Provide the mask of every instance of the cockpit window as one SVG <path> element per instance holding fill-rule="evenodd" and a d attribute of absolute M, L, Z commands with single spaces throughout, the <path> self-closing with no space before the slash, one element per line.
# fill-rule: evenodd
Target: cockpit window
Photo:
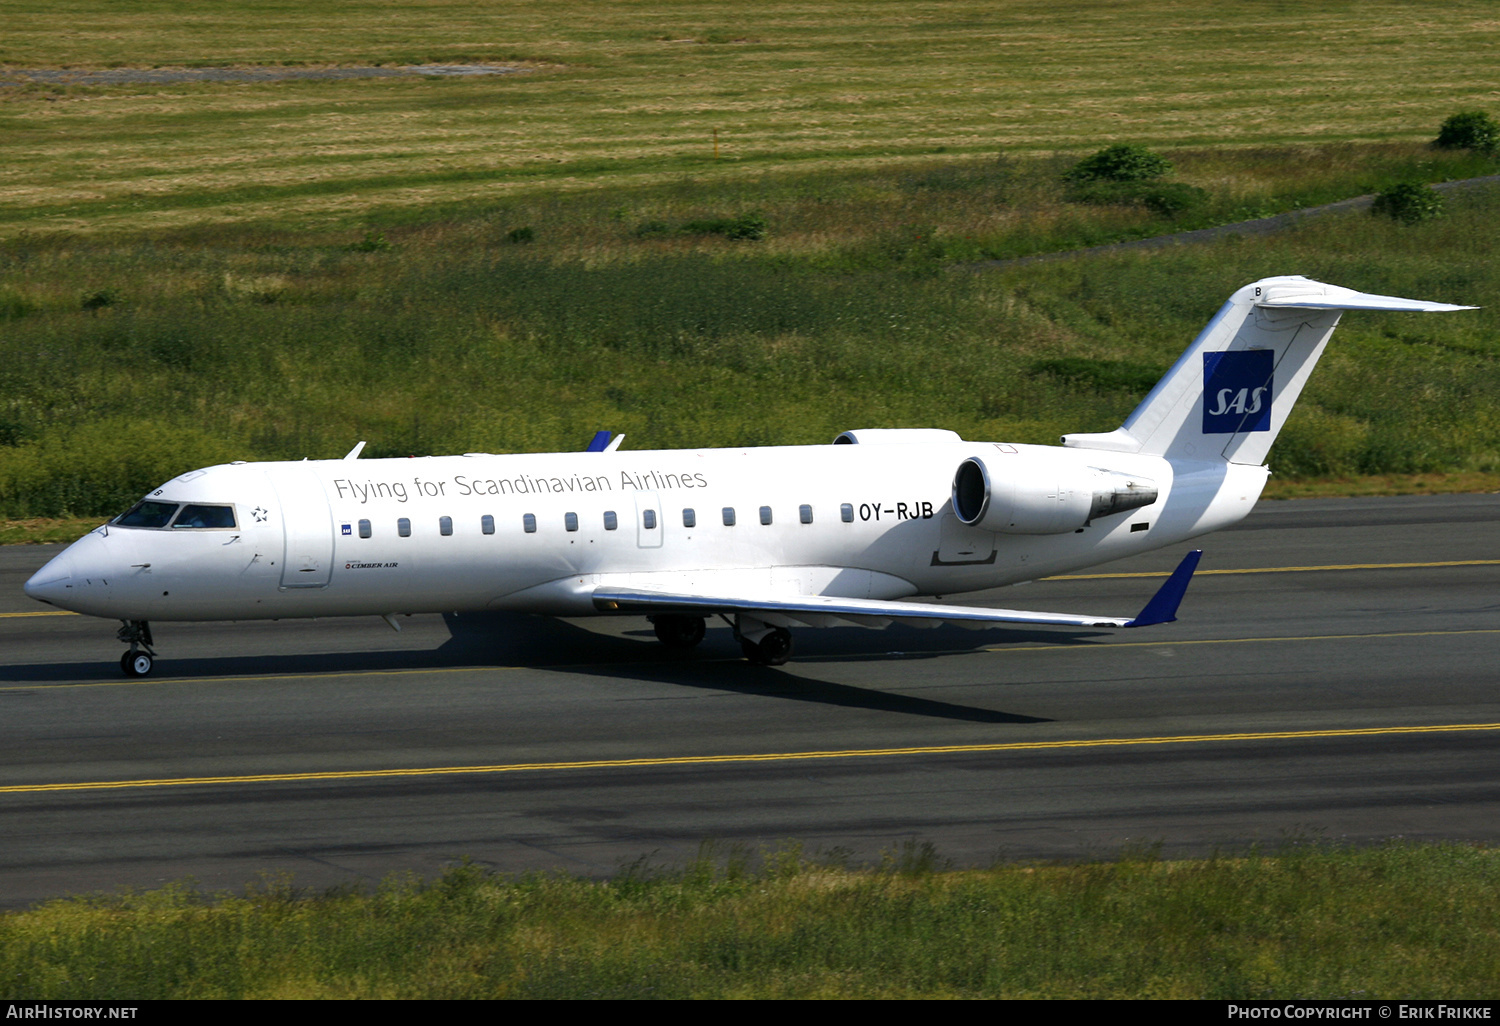
<path fill-rule="evenodd" d="M 143 500 L 114 520 L 116 526 L 131 527 L 156 528 L 165 527 L 179 507 L 178 504 L 147 500 Z"/>
<path fill-rule="evenodd" d="M 235 528 L 236 524 L 233 507 L 225 505 L 186 505 L 172 524 L 173 528 Z"/>

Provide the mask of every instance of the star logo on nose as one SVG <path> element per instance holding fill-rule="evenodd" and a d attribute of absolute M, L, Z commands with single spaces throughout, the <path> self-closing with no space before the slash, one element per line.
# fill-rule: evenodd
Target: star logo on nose
<path fill-rule="evenodd" d="M 257 507 L 252 511 L 252 515 L 257 523 L 261 523 L 267 521 L 267 511 L 261 507 Z"/>

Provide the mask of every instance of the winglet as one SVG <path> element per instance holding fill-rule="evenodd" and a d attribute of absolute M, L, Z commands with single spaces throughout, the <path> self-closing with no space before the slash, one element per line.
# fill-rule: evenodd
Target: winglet
<path fill-rule="evenodd" d="M 585 450 L 587 452 L 604 452 L 611 439 L 612 432 L 607 430 L 602 430 L 597 432 Z"/>
<path fill-rule="evenodd" d="M 1185 557 L 1163 585 L 1147 603 L 1137 617 L 1124 624 L 1125 627 L 1140 627 L 1175 621 L 1177 611 L 1189 583 L 1202 555 L 1202 550 L 1192 550 Z"/>

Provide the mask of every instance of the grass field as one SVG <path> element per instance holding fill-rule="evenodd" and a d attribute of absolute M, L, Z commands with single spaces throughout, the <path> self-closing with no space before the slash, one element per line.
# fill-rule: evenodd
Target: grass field
<path fill-rule="evenodd" d="M 24 230 L 86 232 L 252 223 L 293 228 L 358 225 L 371 214 L 603 188 L 689 180 L 744 182 L 748 176 L 900 164 L 914 159 L 1004 153 L 1083 153 L 1113 140 L 1176 147 L 1419 140 L 1450 112 L 1495 103 L 1497 81 L 1488 55 L 1500 44 L 1500 25 L 1488 0 L 1261 2 L 1213 7 L 1180 0 L 1038 0 L 914 2 L 847 0 L 820 3 L 630 2 L 479 3 L 472 0 L 349 0 L 312 7 L 283 0 L 185 6 L 170 0 L 14 0 L 6 5 L 0 68 L 404 63 L 428 61 L 521 62 L 531 73 L 503 78 L 0 88 L 0 239 Z"/>
<path fill-rule="evenodd" d="M 238 458 L 334 458 L 368 438 L 368 455 L 577 449 L 600 426 L 627 433 L 632 448 L 824 442 L 853 426 L 944 426 L 971 438 L 1052 443 L 1061 432 L 1114 428 L 1235 287 L 1261 276 L 1294 271 L 1370 291 L 1496 307 L 1500 281 L 1486 256 L 1500 218 L 1500 192 L 1480 190 L 1450 197 L 1448 217 L 1408 228 L 1358 212 L 1308 224 L 1274 237 L 973 271 L 953 268 L 961 261 L 1167 231 L 1175 222 L 1135 207 L 1067 203 L 1057 161 L 981 158 L 953 164 L 789 177 L 776 183 L 608 190 L 393 223 L 376 236 L 259 227 L 86 239 L 37 238 L 10 243 L 0 305 L 9 303 L 0 346 L 0 517 L 105 515 L 182 468 Z M 1444 316 L 1351 315 L 1271 457 L 1274 469 L 1290 478 L 1500 471 L 1500 421 L 1490 400 L 1500 386 L 1492 311 Z M 1244 151 L 1244 163 L 1268 182 L 1254 204 L 1277 206 L 1299 191 L 1358 192 L 1375 175 L 1432 163 L 1422 146 L 1388 144 L 1323 151 Z M 685 229 L 695 218 L 739 216 L 758 200 L 768 237 L 748 242 Z M 1177 159 L 1184 177 L 1223 163 L 1185 151 Z M 1218 192 L 1207 207 L 1229 212 L 1247 196 Z M 532 229 L 533 242 L 510 242 L 517 226 Z"/>
<path fill-rule="evenodd" d="M 710 857 L 677 872 L 635 867 L 603 882 L 556 876 L 507 880 L 464 866 L 429 884 L 393 880 L 370 894 L 303 895 L 284 881 L 262 881 L 242 897 L 208 898 L 184 887 L 124 896 L 60 901 L 0 917 L 0 997 L 11 999 L 296 998 L 910 998 L 1489 999 L 1500 957 L 1494 853 L 1466 846 L 1397 844 L 1366 851 L 1291 845 L 1281 854 L 1163 863 L 1146 854 L 1078 866 L 1008 866 L 948 873 L 930 847 L 914 844 L 890 853 L 878 870 L 851 870 L 834 854 L 809 859 L 793 847 L 756 859 Z"/>
<path fill-rule="evenodd" d="M 1402 181 L 1456 179 L 1500 171 L 1495 158 L 1427 148 L 1444 115 L 1494 101 L 1497 75 L 1480 59 L 1500 37 L 1487 3 L 1263 3 L 1222 11 L 1176 2 L 726 4 L 373 2 L 210 5 L 99 1 L 7 4 L 0 81 L 20 82 L 25 68 L 510 62 L 526 73 L 502 77 L 0 88 L 0 518 L 106 516 L 182 468 L 230 459 L 336 457 L 364 437 L 368 454 L 575 449 L 600 427 L 627 432 L 631 448 L 817 442 L 858 426 L 944 426 L 970 437 L 1049 442 L 1063 431 L 1112 429 L 1236 286 L 1267 274 L 1302 273 L 1366 290 L 1495 307 L 1500 289 L 1489 255 L 1500 217 L 1493 191 L 1451 196 L 1447 218 L 1410 228 L 1350 214 L 1263 239 L 966 272 L 962 265 L 1218 224 L 1366 193 Z M 1351 316 L 1274 453 L 1278 489 L 1426 490 L 1500 474 L 1493 313 L 1438 318 Z M 1157 145 L 1202 201 L 1175 215 L 1077 194 L 1060 176 L 1082 154 L 1114 140 Z M 703 225 L 762 224 L 764 238 L 732 239 Z"/>

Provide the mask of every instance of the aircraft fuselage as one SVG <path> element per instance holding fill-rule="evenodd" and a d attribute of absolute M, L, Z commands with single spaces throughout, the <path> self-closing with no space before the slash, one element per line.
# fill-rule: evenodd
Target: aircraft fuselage
<path fill-rule="evenodd" d="M 128 620 L 213 620 L 510 609 L 562 615 L 592 615 L 591 589 L 599 582 L 701 572 L 757 590 L 881 599 L 974 591 L 1088 566 L 1213 531 L 1249 513 L 1267 477 L 1264 467 L 1172 465 L 1160 457 L 1046 447 L 959 442 L 600 453 L 530 454 L 232 464 L 184 474 L 146 497 L 159 503 L 233 505 L 234 527 L 207 528 L 103 526 L 48 565 L 27 588 L 33 596 L 82 613 Z M 985 459 L 997 475 L 1044 466 L 1060 485 L 1098 467 L 1152 479 L 1160 491 L 1155 503 L 1053 534 L 1007 534 L 964 525 L 954 515 L 951 497 L 955 468 L 972 455 Z"/>

